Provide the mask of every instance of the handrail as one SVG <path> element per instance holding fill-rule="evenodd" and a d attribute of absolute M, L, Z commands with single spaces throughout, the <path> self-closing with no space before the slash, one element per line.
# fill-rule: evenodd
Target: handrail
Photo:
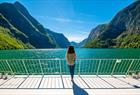
<path fill-rule="evenodd" d="M 122 60 L 132 60 L 132 59 L 136 60 L 140 60 L 140 58 L 135 58 L 137 59 L 133 58 L 78 58 L 75 60 L 117 60 L 115 59 Z M 52 58 L 40 59 L 36 59 L 38 58 L 34 59 L 28 59 L 22 58 L 24 59 L 0 59 L 1 60 L 66 60 L 66 58 Z"/>

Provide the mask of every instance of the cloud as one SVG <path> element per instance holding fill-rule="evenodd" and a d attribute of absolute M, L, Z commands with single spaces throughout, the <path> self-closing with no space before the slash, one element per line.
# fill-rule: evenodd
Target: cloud
<path fill-rule="evenodd" d="M 60 22 L 69 23 L 85 23 L 85 21 L 77 20 L 70 19 L 66 18 L 55 18 L 53 19 Z"/>

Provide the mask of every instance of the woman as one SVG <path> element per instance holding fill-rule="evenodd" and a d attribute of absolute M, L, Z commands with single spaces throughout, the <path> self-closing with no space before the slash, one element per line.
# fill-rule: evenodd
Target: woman
<path fill-rule="evenodd" d="M 67 61 L 70 72 L 71 76 L 71 80 L 73 80 L 74 72 L 75 65 L 76 55 L 75 51 L 73 46 L 69 46 L 67 51 L 66 56 Z"/>

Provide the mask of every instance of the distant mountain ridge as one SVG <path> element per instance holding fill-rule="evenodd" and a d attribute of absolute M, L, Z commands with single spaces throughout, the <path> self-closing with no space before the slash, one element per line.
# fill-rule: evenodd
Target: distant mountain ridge
<path fill-rule="evenodd" d="M 73 41 L 71 42 L 70 42 L 72 46 L 76 47 L 74 48 L 79 48 L 79 46 L 80 48 L 79 43 Z"/>
<path fill-rule="evenodd" d="M 11 32 L 8 32 L 10 36 L 11 36 L 17 40 L 23 43 L 21 44 L 27 48 L 65 48 L 70 45 L 70 43 L 66 37 L 62 34 L 58 33 L 56 33 L 50 30 L 43 27 L 37 20 L 32 17 L 23 5 L 18 2 L 13 3 L 15 4 L 9 3 L 1 3 L 0 6 L 0 26 L 4 28 L 9 30 Z M 64 41 L 59 42 L 58 38 L 62 38 L 59 40 L 63 39 Z M 6 48 L 9 49 L 14 48 L 11 46 L 11 48 L 10 47 Z M 2 39 L 0 39 L 0 42 L 2 42 Z M 5 43 L 6 45 L 6 42 Z"/>
<path fill-rule="evenodd" d="M 57 33 L 50 30 L 49 29 L 45 29 L 47 32 L 53 39 L 57 44 L 57 46 L 62 48 L 66 48 L 71 44 L 65 36 L 61 33 Z"/>
<path fill-rule="evenodd" d="M 116 14 L 116 16 L 107 24 L 103 24 L 98 26 L 93 29 L 92 30 L 87 39 L 85 45 L 84 43 L 84 47 L 91 48 L 140 48 L 140 0 L 137 0 L 132 4 L 122 10 Z"/>

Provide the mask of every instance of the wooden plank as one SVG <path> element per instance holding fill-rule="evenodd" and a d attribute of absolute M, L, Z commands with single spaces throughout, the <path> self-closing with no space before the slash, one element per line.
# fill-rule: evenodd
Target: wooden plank
<path fill-rule="evenodd" d="M 134 79 L 130 77 L 127 77 L 123 78 L 117 78 L 119 79 L 126 82 L 131 85 L 140 87 L 140 81 L 136 79 Z"/>
<path fill-rule="evenodd" d="M 1 84 L 0 88 L 17 88 L 24 80 L 24 78 L 17 78 L 15 77 L 13 78 L 2 85 Z"/>
<path fill-rule="evenodd" d="M 72 83 L 70 79 L 71 78 L 67 76 L 63 76 L 64 87 L 67 88 L 72 88 Z"/>
<path fill-rule="evenodd" d="M 44 77 L 40 86 L 40 88 L 63 88 L 61 78 L 60 76 L 44 76 Z"/>
<path fill-rule="evenodd" d="M 24 82 L 26 85 L 26 88 L 30 88 L 30 85 L 31 87 L 33 80 L 34 82 L 33 78 L 26 78 L 28 79 Z M 29 81 L 31 82 L 29 82 L 26 84 L 26 81 Z"/>
<path fill-rule="evenodd" d="M 102 79 L 103 79 L 117 88 L 134 88 L 132 86 L 128 84 L 117 79 L 113 77 L 102 77 Z"/>
<path fill-rule="evenodd" d="M 48 88 L 48 78 L 46 78 L 44 77 L 42 81 L 42 83 L 41 83 L 39 88 Z"/>
<path fill-rule="evenodd" d="M 26 88 L 31 81 L 29 77 L 20 85 L 19 89 L 20 88 Z"/>
<path fill-rule="evenodd" d="M 52 78 L 48 78 L 51 80 L 50 85 L 51 88 L 55 88 L 55 82 L 53 76 Z"/>
<path fill-rule="evenodd" d="M 29 88 L 38 88 L 39 83 L 41 80 L 41 78 L 32 78 L 32 82 Z"/>
<path fill-rule="evenodd" d="M 38 86 L 41 80 L 41 77 L 34 77 L 36 78 L 32 77 L 28 77 L 24 82 L 19 88 L 38 88 Z"/>
<path fill-rule="evenodd" d="M 56 78 L 56 88 L 63 88 L 62 82 L 60 78 Z"/>
<path fill-rule="evenodd" d="M 86 76 L 82 76 L 82 78 L 90 87 L 91 88 L 113 88 L 113 87 L 98 77 L 96 76 L 88 76 L 90 77 Z"/>
<path fill-rule="evenodd" d="M 75 75 L 74 78 L 74 80 L 73 80 L 77 86 L 81 87 L 82 88 L 89 88 L 81 78 L 77 75 Z M 69 75 L 63 75 L 64 87 L 67 88 L 72 88 L 73 85 Z"/>
<path fill-rule="evenodd" d="M 9 77 L 5 80 L 3 79 L 0 79 L 0 86 L 14 77 L 15 76 L 8 76 Z"/>
<path fill-rule="evenodd" d="M 89 88 L 82 79 L 78 76 L 74 78 L 74 81 L 76 85 L 82 88 Z"/>
<path fill-rule="evenodd" d="M 5 79 L 7 80 L 2 79 L 0 79 L 0 85 L 9 80 Z"/>

